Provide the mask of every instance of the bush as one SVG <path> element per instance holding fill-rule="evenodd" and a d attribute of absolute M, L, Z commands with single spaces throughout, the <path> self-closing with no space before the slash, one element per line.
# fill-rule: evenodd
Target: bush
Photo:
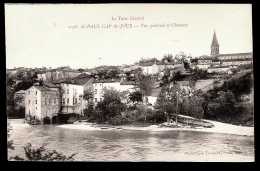
<path fill-rule="evenodd" d="M 75 153 L 70 156 L 66 156 L 61 153 L 60 153 L 55 150 L 50 151 L 48 152 L 44 152 L 46 151 L 44 146 L 41 146 L 41 147 L 37 149 L 32 149 L 31 147 L 33 146 L 29 143 L 23 147 L 25 152 L 26 157 L 25 159 L 18 156 L 12 157 L 11 156 L 10 160 L 25 161 L 25 160 L 28 161 L 73 161 L 74 159 L 73 157 L 77 154 Z"/>
<path fill-rule="evenodd" d="M 121 125 L 122 123 L 122 116 L 121 115 L 117 115 L 117 116 L 112 117 L 109 119 L 109 123 L 113 125 Z"/>

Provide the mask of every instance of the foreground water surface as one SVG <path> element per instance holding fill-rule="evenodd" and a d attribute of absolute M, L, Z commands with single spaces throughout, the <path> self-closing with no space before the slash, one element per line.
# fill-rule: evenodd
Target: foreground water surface
<path fill-rule="evenodd" d="M 31 143 L 34 148 L 39 147 L 43 144 L 47 144 L 45 148 L 48 150 L 55 150 L 66 155 L 77 154 L 74 158 L 74 161 L 212 161 L 241 162 L 254 161 L 254 137 L 250 136 L 244 136 L 224 134 L 199 132 L 179 130 L 167 131 L 144 131 L 122 130 L 85 130 L 61 128 L 59 125 L 29 125 L 20 120 L 12 120 L 11 118 L 10 123 L 12 127 L 10 139 L 13 139 L 15 150 L 8 150 L 8 158 L 17 155 L 25 157 L 23 147 L 26 143 Z"/>

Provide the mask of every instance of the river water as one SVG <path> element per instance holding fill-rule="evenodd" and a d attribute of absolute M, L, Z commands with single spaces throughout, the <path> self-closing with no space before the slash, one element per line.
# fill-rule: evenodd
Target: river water
<path fill-rule="evenodd" d="M 244 136 L 214 133 L 197 132 L 180 130 L 166 131 L 153 131 L 121 130 L 86 130 L 62 128 L 58 125 L 29 125 L 20 120 L 9 120 L 12 127 L 10 139 L 13 139 L 15 150 L 8 150 L 8 158 L 17 155 L 25 157 L 23 147 L 27 143 L 31 143 L 33 148 L 39 147 L 43 144 L 46 144 L 45 148 L 48 150 L 55 150 L 68 156 L 74 153 L 77 153 L 73 161 L 200 161 L 243 162 L 254 161 L 254 137 L 250 136 Z"/>

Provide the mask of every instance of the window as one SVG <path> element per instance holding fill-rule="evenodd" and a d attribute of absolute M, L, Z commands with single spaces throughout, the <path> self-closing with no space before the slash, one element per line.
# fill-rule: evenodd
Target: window
<path fill-rule="evenodd" d="M 36 94 L 37 96 L 37 92 L 36 90 Z"/>
<path fill-rule="evenodd" d="M 77 98 L 75 98 L 75 103 L 77 103 Z"/>
<path fill-rule="evenodd" d="M 30 104 L 30 100 L 28 100 L 28 104 Z"/>
<path fill-rule="evenodd" d="M 101 87 L 101 84 L 100 85 Z"/>
<path fill-rule="evenodd" d="M 67 93 L 69 93 L 69 89 L 67 89 Z"/>
<path fill-rule="evenodd" d="M 37 104 L 37 100 L 35 100 L 35 104 Z"/>
<path fill-rule="evenodd" d="M 30 91 L 28 91 L 29 96 L 30 95 Z"/>
<path fill-rule="evenodd" d="M 97 84 L 94 85 L 97 86 Z"/>
<path fill-rule="evenodd" d="M 49 97 L 49 105 L 51 102 L 51 97 Z"/>
<path fill-rule="evenodd" d="M 29 116 L 30 114 L 30 109 L 29 111 Z"/>
<path fill-rule="evenodd" d="M 97 89 L 95 89 L 95 94 L 97 94 Z"/>
<path fill-rule="evenodd" d="M 45 104 L 47 104 L 47 95 L 45 98 Z"/>
<path fill-rule="evenodd" d="M 97 102 L 97 98 L 95 98 L 95 102 Z"/>
<path fill-rule="evenodd" d="M 56 98 L 53 98 L 53 103 L 56 104 Z"/>
<path fill-rule="evenodd" d="M 102 98 L 100 98 L 100 101 L 102 101 Z"/>
<path fill-rule="evenodd" d="M 64 106 L 65 104 L 65 98 L 63 98 L 62 103 Z"/>
<path fill-rule="evenodd" d="M 37 111 L 37 106 L 36 109 Z"/>
<path fill-rule="evenodd" d="M 69 104 L 69 98 L 67 98 L 67 104 Z"/>

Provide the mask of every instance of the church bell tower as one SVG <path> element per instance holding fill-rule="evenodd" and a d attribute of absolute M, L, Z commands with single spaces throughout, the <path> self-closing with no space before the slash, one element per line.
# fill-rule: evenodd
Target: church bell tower
<path fill-rule="evenodd" d="M 213 38 L 211 46 L 211 56 L 214 56 L 219 54 L 219 46 L 215 32 L 215 29 L 214 31 Z"/>

